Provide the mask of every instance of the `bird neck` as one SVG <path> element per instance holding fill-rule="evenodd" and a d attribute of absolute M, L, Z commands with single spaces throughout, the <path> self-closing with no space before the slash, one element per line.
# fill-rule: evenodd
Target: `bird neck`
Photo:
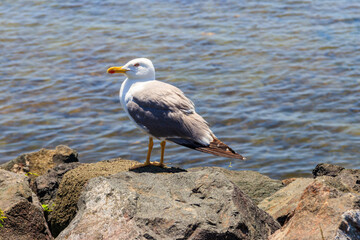
<path fill-rule="evenodd" d="M 125 95 L 130 89 L 132 87 L 138 84 L 139 83 L 143 83 L 151 81 L 154 81 L 154 79 L 144 79 L 130 78 L 126 78 L 122 84 L 121 87 L 120 92 L 120 96 Z"/>
<path fill-rule="evenodd" d="M 130 84 L 131 84 L 139 82 L 144 82 L 151 81 L 155 80 L 155 77 L 151 77 L 153 76 L 149 77 L 135 78 L 129 78 L 129 77 L 124 81 L 126 81 Z"/>

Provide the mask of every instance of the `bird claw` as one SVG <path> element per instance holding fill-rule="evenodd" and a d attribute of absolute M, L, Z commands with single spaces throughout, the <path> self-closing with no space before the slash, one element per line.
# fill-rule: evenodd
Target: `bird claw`
<path fill-rule="evenodd" d="M 147 162 L 140 164 L 138 164 L 130 168 L 130 170 L 132 170 L 144 167 L 150 166 L 154 166 L 164 168 L 166 168 L 166 165 L 164 164 L 162 164 L 159 162 L 154 161 L 156 162 L 152 162 L 146 163 Z"/>

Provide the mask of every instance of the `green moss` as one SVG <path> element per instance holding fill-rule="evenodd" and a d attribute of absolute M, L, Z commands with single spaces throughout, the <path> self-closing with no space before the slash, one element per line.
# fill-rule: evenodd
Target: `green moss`
<path fill-rule="evenodd" d="M 42 204 L 42 207 L 45 213 L 46 211 L 48 213 L 52 211 L 47 204 Z"/>
<path fill-rule="evenodd" d="M 2 209 L 0 209 L 0 227 L 3 227 L 3 224 L 2 224 L 4 221 L 4 219 L 8 218 L 4 216 L 4 213 Z"/>

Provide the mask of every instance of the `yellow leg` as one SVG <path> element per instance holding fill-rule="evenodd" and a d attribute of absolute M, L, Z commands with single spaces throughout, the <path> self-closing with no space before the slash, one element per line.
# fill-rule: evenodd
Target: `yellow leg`
<path fill-rule="evenodd" d="M 161 153 L 160 166 L 163 166 L 164 164 L 164 155 L 166 142 L 165 140 L 160 143 L 161 147 Z"/>
<path fill-rule="evenodd" d="M 136 165 L 130 168 L 130 170 L 133 170 L 138 168 L 145 167 L 153 164 L 150 162 L 150 158 L 153 147 L 153 138 L 151 137 L 149 137 L 149 141 L 148 148 L 147 157 L 145 163 Z"/>
<path fill-rule="evenodd" d="M 148 148 L 147 156 L 145 164 L 145 166 L 150 165 L 150 160 L 151 154 L 153 147 L 153 138 L 151 137 L 149 137 L 149 141 Z"/>
<path fill-rule="evenodd" d="M 150 158 L 153 147 L 153 138 L 151 137 L 149 137 L 149 141 L 148 148 L 147 157 L 145 163 L 136 165 L 130 168 L 130 170 L 132 170 L 143 167 L 149 166 L 149 165 L 161 167 L 165 167 L 164 163 L 164 153 L 165 149 L 166 141 L 163 141 L 160 143 L 161 147 L 161 156 L 160 163 L 158 162 L 150 162 Z"/>

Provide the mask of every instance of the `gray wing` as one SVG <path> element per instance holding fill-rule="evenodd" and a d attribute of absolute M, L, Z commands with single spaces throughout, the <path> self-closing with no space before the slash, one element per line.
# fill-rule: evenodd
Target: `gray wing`
<path fill-rule="evenodd" d="M 208 126 L 207 122 L 199 115 L 195 111 L 193 102 L 186 97 L 181 90 L 169 84 L 157 81 L 152 81 L 146 84 L 145 84 L 143 89 L 132 93 L 132 98 L 126 104 L 126 106 L 130 115 L 136 123 L 151 135 L 157 138 L 164 138 L 182 145 L 190 147 L 197 147 L 209 145 L 209 144 L 212 139 L 212 133 Z"/>

